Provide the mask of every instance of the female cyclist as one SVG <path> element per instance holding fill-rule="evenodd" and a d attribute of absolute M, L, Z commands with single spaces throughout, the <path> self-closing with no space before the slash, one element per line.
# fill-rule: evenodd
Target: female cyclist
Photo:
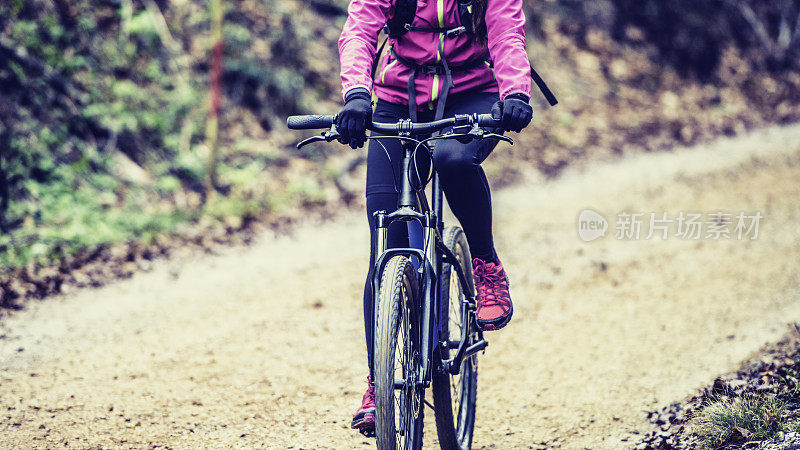
<path fill-rule="evenodd" d="M 435 0 L 417 0 L 414 12 L 414 0 L 352 0 L 339 42 L 342 88 L 345 105 L 336 120 L 342 141 L 355 149 L 364 145 L 367 121 L 392 122 L 410 118 L 415 121 L 428 121 L 457 114 L 490 112 L 501 121 L 503 130 L 520 132 L 532 119 L 530 67 L 526 51 L 522 0 Z M 433 158 L 448 204 L 464 230 L 473 260 L 473 273 L 477 294 L 477 321 L 482 330 L 498 330 L 510 321 L 513 311 L 508 280 L 493 246 L 490 189 L 481 164 L 497 144 L 497 140 L 482 140 L 464 144 L 450 139 L 436 143 Z M 395 140 L 383 140 L 386 150 L 376 141 L 369 142 L 367 159 L 366 206 L 373 245 L 375 241 L 373 213 L 379 210 L 394 211 L 398 203 L 394 174 L 400 173 L 401 145 Z M 375 428 L 374 391 L 370 375 L 361 406 L 354 416 L 351 426 L 369 435 Z M 369 273 L 364 293 L 364 314 L 369 367 L 372 375 L 373 343 L 373 302 Z M 409 247 L 409 228 L 404 222 L 394 222 L 388 230 L 388 247 Z M 386 24 L 389 35 L 389 48 L 382 59 L 380 69 L 373 75 L 379 33 Z M 372 93 L 378 98 L 374 113 L 371 104 Z M 370 260 L 370 273 L 376 261 Z"/>

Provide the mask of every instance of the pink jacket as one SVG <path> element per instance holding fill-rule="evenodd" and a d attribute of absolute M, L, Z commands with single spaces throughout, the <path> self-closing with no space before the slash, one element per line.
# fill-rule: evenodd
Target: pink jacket
<path fill-rule="evenodd" d="M 411 31 L 397 39 L 389 39 L 399 57 L 421 64 L 436 63 L 444 55 L 451 67 L 480 58 L 488 52 L 495 68 L 490 67 L 488 63 L 469 70 L 452 72 L 454 86 L 450 94 L 472 90 L 483 92 L 498 92 L 501 99 L 514 92 L 531 96 L 530 67 L 525 44 L 525 18 L 522 8 L 522 0 L 487 0 L 486 22 L 488 35 L 488 44 L 480 44 L 466 33 L 452 39 L 438 33 Z M 393 0 L 351 0 L 348 10 L 348 16 L 338 43 L 340 59 L 343 97 L 350 89 L 361 87 L 375 93 L 379 99 L 399 104 L 408 104 L 408 81 L 412 70 L 392 58 L 389 51 L 385 51 L 374 81 L 371 76 L 372 62 L 375 56 L 379 32 L 393 13 Z M 460 26 L 456 0 L 419 0 L 413 26 L 453 28 Z M 444 82 L 443 75 L 417 73 L 415 82 L 416 97 L 420 110 L 425 106 L 434 107 Z M 444 54 L 438 56 L 439 39 L 444 39 Z"/>

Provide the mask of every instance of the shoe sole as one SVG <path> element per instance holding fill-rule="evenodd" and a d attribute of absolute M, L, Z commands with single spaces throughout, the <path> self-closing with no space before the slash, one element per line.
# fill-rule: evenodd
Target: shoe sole
<path fill-rule="evenodd" d="M 356 429 L 360 432 L 367 437 L 375 437 L 375 411 L 366 411 L 361 413 L 360 413 L 354 417 L 351 426 L 352 429 Z"/>
<path fill-rule="evenodd" d="M 505 327 L 510 321 L 513 315 L 513 303 L 509 310 L 508 314 L 491 320 L 485 320 L 477 319 L 478 327 L 483 331 L 494 331 L 499 330 Z"/>

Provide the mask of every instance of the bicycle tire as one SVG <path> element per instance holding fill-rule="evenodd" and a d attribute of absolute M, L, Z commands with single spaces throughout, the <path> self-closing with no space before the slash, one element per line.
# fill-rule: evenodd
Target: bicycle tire
<path fill-rule="evenodd" d="M 456 375 L 445 373 L 435 374 L 432 379 L 433 404 L 440 447 L 444 450 L 462 450 L 471 448 L 474 428 L 477 392 L 477 354 L 462 360 L 460 373 Z M 465 296 L 457 275 L 450 264 L 446 263 L 442 267 L 441 281 L 441 311 L 443 320 L 442 333 L 450 342 L 460 338 L 461 329 L 454 337 L 455 328 L 460 326 L 463 319 L 463 302 Z M 456 256 L 466 276 L 470 290 L 474 293 L 474 286 L 472 278 L 472 262 L 467 241 L 463 231 L 457 227 L 447 227 L 444 232 L 443 242 Z M 450 358 L 457 350 L 451 346 L 445 349 L 438 345 L 435 354 L 442 359 Z M 468 344 L 474 343 L 476 335 L 474 320 L 469 320 L 468 329 L 469 339 Z"/>
<path fill-rule="evenodd" d="M 381 275 L 381 282 L 377 299 L 377 315 L 375 339 L 374 373 L 376 412 L 376 439 L 378 449 L 422 449 L 423 408 L 424 388 L 410 382 L 418 371 L 422 354 L 420 350 L 419 301 L 417 275 L 410 260 L 403 256 L 394 256 L 386 264 Z M 399 349 L 401 378 L 407 382 L 403 389 L 395 389 Z M 398 414 L 401 420 L 396 421 Z"/>

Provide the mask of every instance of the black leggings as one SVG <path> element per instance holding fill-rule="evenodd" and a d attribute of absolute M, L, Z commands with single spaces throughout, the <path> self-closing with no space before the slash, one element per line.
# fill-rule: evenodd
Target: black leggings
<path fill-rule="evenodd" d="M 497 143 L 495 139 L 462 144 L 455 140 L 436 141 L 433 159 L 448 204 L 464 230 L 472 256 L 491 261 L 495 256 L 492 234 L 492 226 L 490 188 L 483 170 L 480 165 L 492 151 Z M 395 139 L 369 140 L 367 161 L 366 194 L 366 207 L 372 245 L 375 246 L 375 231 L 373 213 L 380 210 L 393 211 L 397 208 L 401 172 L 402 150 L 401 143 Z M 497 93 L 463 93 L 450 96 L 444 115 L 445 119 L 458 114 L 489 113 L 493 104 L 499 99 Z M 421 247 L 421 229 L 416 222 L 394 222 L 388 229 L 387 248 L 406 247 Z M 373 302 L 371 284 L 375 261 L 372 247 L 369 270 L 364 293 L 364 318 L 369 367 L 372 374 L 373 348 Z M 373 121 L 391 123 L 408 117 L 408 106 L 395 104 L 379 100 L 373 114 Z M 418 121 L 422 122 L 434 120 L 434 110 L 418 112 Z M 427 173 L 424 160 L 419 167 L 421 173 Z M 397 177 L 397 189 L 393 177 Z"/>

